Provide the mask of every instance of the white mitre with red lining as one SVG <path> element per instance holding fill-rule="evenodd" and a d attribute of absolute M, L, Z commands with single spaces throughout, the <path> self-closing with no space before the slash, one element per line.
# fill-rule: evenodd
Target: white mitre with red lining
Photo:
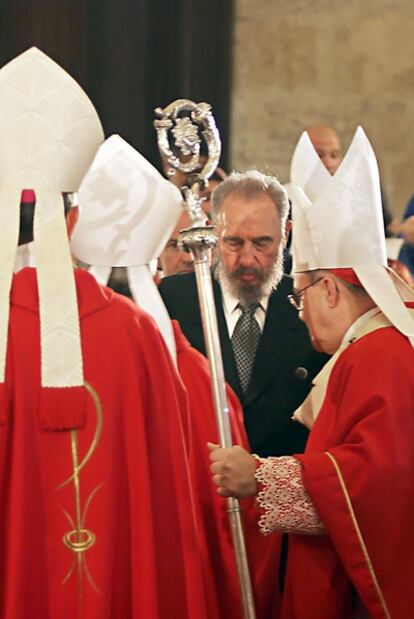
<path fill-rule="evenodd" d="M 292 236 L 293 272 L 297 273 L 319 269 L 352 269 L 366 291 L 391 322 L 406 336 L 414 338 L 414 322 L 404 304 L 403 298 L 411 301 L 414 297 L 411 291 L 405 290 L 403 295 L 388 271 L 378 166 L 373 149 L 362 128 L 358 127 L 352 142 L 343 160 L 334 175 L 330 175 L 319 158 L 306 132 L 300 137 L 291 162 Z"/>
<path fill-rule="evenodd" d="M 36 197 L 36 206 L 34 216 L 34 238 L 41 330 L 41 363 L 40 422 L 49 429 L 63 429 L 83 426 L 85 411 L 85 396 L 78 309 L 74 277 L 67 235 L 62 192 L 76 192 L 104 136 L 97 113 L 85 93 L 69 74 L 40 50 L 32 47 L 0 69 L 0 212 L 2 220 L 0 246 L 0 400 L 6 397 L 4 387 L 9 311 L 9 296 L 18 240 L 21 196 L 24 189 L 32 189 Z"/>

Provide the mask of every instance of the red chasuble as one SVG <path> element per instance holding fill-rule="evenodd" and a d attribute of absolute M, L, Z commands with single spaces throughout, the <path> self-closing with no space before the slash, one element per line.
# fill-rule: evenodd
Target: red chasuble
<path fill-rule="evenodd" d="M 6 619 L 206 619 L 200 567 L 184 443 L 188 428 L 186 396 L 161 337 L 152 320 L 131 302 L 98 285 L 86 271 L 76 271 L 76 280 L 81 320 L 84 373 L 88 394 L 88 408 L 84 427 L 75 431 L 46 431 L 39 419 L 40 365 L 39 321 L 36 275 L 34 269 L 24 269 L 15 276 L 13 283 L 6 377 L 6 398 L 8 404 L 0 430 L 0 616 Z"/>
<path fill-rule="evenodd" d="M 368 334 L 346 348 L 337 361 L 330 376 L 324 403 L 312 429 L 305 454 L 298 457 L 302 464 L 304 484 L 328 532 L 325 536 L 291 535 L 283 619 L 348 619 L 356 617 L 355 608 L 358 597 L 372 619 L 408 619 L 414 615 L 414 540 L 413 525 L 414 503 L 414 351 L 407 339 L 391 326 Z"/>
<path fill-rule="evenodd" d="M 198 522 L 199 543 L 203 559 L 203 575 L 208 603 L 208 619 L 243 619 L 243 612 L 235 558 L 225 500 L 218 495 L 216 486 L 211 483 L 210 463 L 206 443 L 219 441 L 211 391 L 211 383 L 207 359 L 193 348 L 182 333 L 177 322 L 173 321 L 177 352 L 178 370 L 188 392 L 192 446 L 190 457 L 190 469 Z M 254 501 L 245 500 L 241 503 L 250 568 L 258 619 L 270 618 L 279 606 L 278 573 L 280 549 L 280 536 L 276 534 L 267 539 L 261 534 L 258 525 L 258 515 Z M 247 436 L 244 429 L 241 405 L 232 390 L 227 386 L 230 419 L 233 443 L 249 449 Z"/>

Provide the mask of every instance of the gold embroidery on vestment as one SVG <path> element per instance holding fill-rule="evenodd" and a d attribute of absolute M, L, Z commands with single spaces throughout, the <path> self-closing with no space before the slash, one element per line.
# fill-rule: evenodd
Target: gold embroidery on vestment
<path fill-rule="evenodd" d="M 74 555 L 72 564 L 67 574 L 62 581 L 62 585 L 68 581 L 76 569 L 77 575 L 79 604 L 82 605 L 82 583 L 84 574 L 95 591 L 99 593 L 99 589 L 94 582 L 87 565 L 84 553 L 96 543 L 96 534 L 87 528 L 85 523 L 89 507 L 94 497 L 103 484 L 99 484 L 90 494 L 86 501 L 82 512 L 81 504 L 80 473 L 92 456 L 98 445 L 102 433 L 103 419 L 102 406 L 98 395 L 89 383 L 85 381 L 84 386 L 94 401 L 97 419 L 95 433 L 91 444 L 84 458 L 79 463 L 78 440 L 78 431 L 73 429 L 70 433 L 70 439 L 73 469 L 73 474 L 56 488 L 60 489 L 73 481 L 75 505 L 75 514 L 73 518 L 65 509 L 64 513 L 72 529 L 65 533 L 62 539 L 63 543 Z"/>
<path fill-rule="evenodd" d="M 372 564 L 370 557 L 359 526 L 345 482 L 338 464 L 334 456 L 326 450 L 325 454 L 329 457 L 333 464 L 339 480 L 351 518 L 353 525 L 355 529 L 360 546 L 367 564 L 370 575 L 385 615 L 387 619 L 391 619 L 391 615 L 389 611 Z"/>

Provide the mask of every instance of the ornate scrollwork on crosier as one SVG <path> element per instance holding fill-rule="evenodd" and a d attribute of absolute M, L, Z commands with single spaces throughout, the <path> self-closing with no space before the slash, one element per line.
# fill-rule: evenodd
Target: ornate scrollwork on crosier
<path fill-rule="evenodd" d="M 188 175 L 187 187 L 183 188 L 184 197 L 193 226 L 200 227 L 204 225 L 205 217 L 201 205 L 200 191 L 208 186 L 208 180 L 214 172 L 218 164 L 221 151 L 221 140 L 211 110 L 211 106 L 206 103 L 195 103 L 186 99 L 178 99 L 163 109 L 158 108 L 154 111 L 158 118 L 153 122 L 157 131 L 158 145 L 162 157 L 168 164 L 167 175 L 174 176 L 176 169 Z M 202 140 L 206 142 L 207 156 L 205 161 L 200 158 Z"/>
<path fill-rule="evenodd" d="M 153 122 L 157 132 L 159 148 L 162 155 L 168 163 L 173 174 L 176 169 L 188 174 L 198 172 L 202 179 L 207 180 L 213 173 L 218 164 L 221 151 L 221 142 L 214 118 L 211 113 L 211 106 L 206 103 L 197 103 L 184 99 L 180 99 L 173 102 L 163 109 L 157 108 L 154 113 L 159 117 Z M 208 154 L 206 162 L 201 168 L 200 155 L 201 138 L 200 134 L 206 143 Z M 175 139 L 171 140 L 179 154 L 191 159 L 184 161 L 172 151 L 170 144 L 170 134 Z"/>

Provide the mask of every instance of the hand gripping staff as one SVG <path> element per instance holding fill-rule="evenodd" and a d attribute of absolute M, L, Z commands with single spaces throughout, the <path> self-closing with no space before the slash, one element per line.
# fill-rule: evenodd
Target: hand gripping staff
<path fill-rule="evenodd" d="M 178 99 L 163 109 L 158 108 L 154 111 L 158 118 L 154 121 L 161 155 L 170 165 L 169 174 L 173 176 L 175 169 L 188 174 L 187 184 L 182 190 L 192 225 L 180 232 L 179 242 L 193 257 L 205 341 L 211 376 L 213 398 L 221 447 L 232 447 L 232 441 L 223 365 L 208 255 L 217 242 L 214 225 L 206 224 L 206 218 L 201 206 L 203 201 L 199 193 L 208 185 L 208 181 L 218 164 L 221 150 L 221 142 L 210 107 L 207 103 L 197 103 L 184 99 Z M 245 619 L 255 619 L 255 611 L 239 502 L 236 498 L 230 497 L 226 501 L 235 553 Z M 200 160 L 200 147 L 203 139 L 205 141 L 208 153 L 204 165 Z"/>

